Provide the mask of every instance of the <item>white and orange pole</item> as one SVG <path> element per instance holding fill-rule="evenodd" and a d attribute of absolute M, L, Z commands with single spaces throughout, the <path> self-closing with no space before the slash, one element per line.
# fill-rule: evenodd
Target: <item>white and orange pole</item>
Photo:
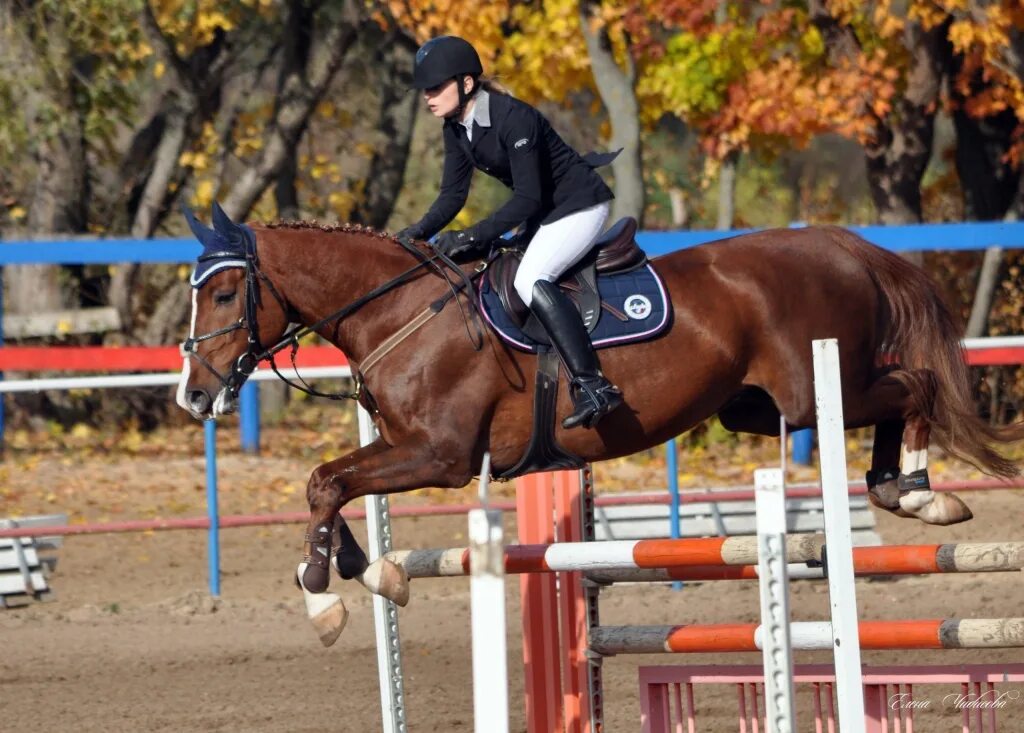
<path fill-rule="evenodd" d="M 860 622 L 858 627 L 861 648 L 867 650 L 898 650 L 1012 648 L 1024 647 L 1024 618 L 1003 618 L 999 619 L 942 619 Z M 605 656 L 641 653 L 710 653 L 753 652 L 762 651 L 764 631 L 761 624 L 745 624 L 683 625 L 675 626 L 604 626 L 591 630 L 591 651 Z M 792 648 L 800 650 L 826 650 L 832 648 L 832 631 L 830 622 L 792 622 L 791 627 Z"/>

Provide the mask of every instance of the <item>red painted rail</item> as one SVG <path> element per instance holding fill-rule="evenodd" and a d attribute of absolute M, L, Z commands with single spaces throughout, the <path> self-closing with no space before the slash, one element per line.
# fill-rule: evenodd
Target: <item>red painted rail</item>
<path fill-rule="evenodd" d="M 72 535 L 189 529 L 207 529 L 210 521 L 204 517 L 188 518 L 143 520 L 0 530 L 0 538 L 12 537 Z M 220 517 L 221 528 L 300 523 L 309 520 L 306 512 L 254 515 L 233 515 Z M 463 515 L 478 504 L 454 504 L 433 506 L 391 506 L 390 513 L 393 517 Z M 938 491 L 955 491 L 1024 489 L 1024 479 L 1013 482 L 986 480 L 934 483 L 932 489 Z M 683 492 L 681 496 L 682 503 L 753 500 L 753 489 L 738 489 L 723 491 L 705 491 Z M 600 507 L 629 504 L 670 504 L 668 493 L 596 497 L 596 505 Z M 821 496 L 820 486 L 803 486 L 787 489 L 787 498 Z M 516 509 L 514 501 L 497 501 L 489 504 L 493 508 L 508 512 Z M 344 517 L 352 519 L 365 519 L 365 510 L 343 510 Z M 864 484 L 850 486 L 850 494 L 862 494 L 866 492 Z"/>
<path fill-rule="evenodd" d="M 182 359 L 177 346 L 94 347 L 90 346 L 5 346 L 0 348 L 0 371 L 175 371 L 180 369 Z M 968 363 L 974 366 L 1024 364 L 1024 347 L 1016 346 L 970 348 L 965 351 Z M 302 367 L 347 365 L 344 355 L 331 346 L 304 346 L 298 350 L 297 363 Z M 285 352 L 281 357 L 281 364 L 289 360 Z"/>
<path fill-rule="evenodd" d="M 5 346 L 0 349 L 0 371 L 87 371 L 91 372 L 154 371 L 180 371 L 183 359 L 177 346 L 139 346 L 117 347 L 67 346 L 41 347 Z M 297 353 L 296 363 L 301 367 L 343 366 L 348 363 L 344 355 L 332 346 L 302 346 Z M 277 357 L 278 366 L 290 365 L 290 353 L 286 350 Z"/>

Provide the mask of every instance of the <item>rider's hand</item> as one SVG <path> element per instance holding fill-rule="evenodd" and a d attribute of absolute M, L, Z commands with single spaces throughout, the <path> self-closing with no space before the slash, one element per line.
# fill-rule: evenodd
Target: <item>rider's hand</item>
<path fill-rule="evenodd" d="M 481 243 L 477 241 L 470 231 L 461 231 L 449 230 L 438 235 L 433 244 L 435 249 L 449 257 L 453 257 L 479 248 Z"/>

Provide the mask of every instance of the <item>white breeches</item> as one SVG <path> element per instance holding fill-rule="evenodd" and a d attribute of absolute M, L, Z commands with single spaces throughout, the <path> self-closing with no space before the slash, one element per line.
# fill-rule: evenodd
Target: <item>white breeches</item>
<path fill-rule="evenodd" d="M 528 245 L 518 270 L 514 283 L 516 291 L 527 306 L 531 304 L 534 284 L 540 280 L 554 282 L 586 254 L 603 229 L 610 210 L 610 202 L 604 202 L 583 210 L 572 213 L 554 222 L 540 227 Z"/>

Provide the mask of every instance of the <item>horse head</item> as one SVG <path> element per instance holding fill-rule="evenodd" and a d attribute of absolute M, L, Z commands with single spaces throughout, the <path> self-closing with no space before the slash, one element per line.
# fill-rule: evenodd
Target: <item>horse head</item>
<path fill-rule="evenodd" d="M 264 342 L 280 339 L 288 324 L 285 305 L 258 267 L 255 235 L 249 227 L 234 223 L 218 204 L 213 204 L 213 229 L 199 222 L 191 211 L 185 208 L 184 213 L 191 230 L 203 247 L 191 276 L 192 308 L 189 335 L 182 345 L 183 367 L 176 397 L 177 404 L 198 419 L 214 418 L 234 412 L 240 388 L 265 354 Z M 270 299 L 261 296 L 267 289 L 273 294 Z M 267 284 L 268 288 L 261 287 L 261 281 Z"/>

